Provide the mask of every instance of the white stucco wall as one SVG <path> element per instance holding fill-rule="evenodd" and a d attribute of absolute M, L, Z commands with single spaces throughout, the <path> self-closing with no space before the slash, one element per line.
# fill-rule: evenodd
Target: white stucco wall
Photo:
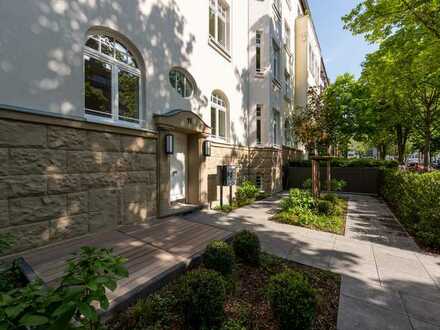
<path fill-rule="evenodd" d="M 245 144 L 245 122 L 244 117 L 247 101 L 245 78 L 247 73 L 247 44 L 242 41 L 248 38 L 247 13 L 248 1 L 228 1 L 232 9 L 231 26 L 232 62 L 228 61 L 208 45 L 208 0 L 130 0 L 124 1 L 100 0 L 0 0 L 0 87 L 0 104 L 84 118 L 83 48 L 89 29 L 99 27 L 117 32 L 140 52 L 145 66 L 144 93 L 142 116 L 145 121 L 145 128 L 154 129 L 152 118 L 153 113 L 163 113 L 175 109 L 192 110 L 201 114 L 206 122 L 210 124 L 209 98 L 213 90 L 222 90 L 227 97 L 230 106 L 231 142 Z M 201 93 L 190 100 L 183 99 L 169 86 L 168 71 L 175 66 L 182 67 L 191 73 Z"/>

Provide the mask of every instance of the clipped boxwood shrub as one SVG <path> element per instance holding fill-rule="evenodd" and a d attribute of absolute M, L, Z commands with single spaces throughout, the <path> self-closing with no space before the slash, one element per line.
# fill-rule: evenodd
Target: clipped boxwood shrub
<path fill-rule="evenodd" d="M 420 173 L 409 172 L 398 170 L 385 170 L 383 176 L 383 184 L 381 193 L 391 206 L 407 230 L 417 238 L 419 242 L 430 248 L 439 249 L 440 245 L 440 172 Z"/>
<path fill-rule="evenodd" d="M 230 275 L 233 269 L 235 256 L 234 257 L 234 252 L 231 246 L 225 242 L 220 240 L 216 240 L 211 242 L 207 247 L 205 252 L 202 257 L 204 266 L 207 268 L 217 271 L 223 275 Z"/>
<path fill-rule="evenodd" d="M 319 214 L 329 216 L 335 213 L 335 205 L 331 202 L 327 200 L 319 200 L 317 204 L 317 210 Z"/>
<path fill-rule="evenodd" d="M 278 274 L 271 277 L 267 289 L 267 294 L 274 316 L 279 322 L 280 330 L 304 330 L 311 329 L 316 313 L 317 300 L 315 291 L 310 285 L 306 278 L 302 274 L 291 271 L 287 271 Z"/>
<path fill-rule="evenodd" d="M 210 329 L 220 327 L 224 319 L 224 306 L 226 298 L 225 282 L 221 274 L 215 271 L 202 269 L 190 272 L 184 275 L 180 283 L 180 300 L 179 304 L 182 308 L 187 327 L 198 329 Z"/>
<path fill-rule="evenodd" d="M 253 265 L 258 265 L 260 260 L 260 256 L 261 248 L 259 240 L 256 234 L 246 230 L 244 230 L 235 235 L 233 241 L 233 248 L 236 256 L 244 262 Z"/>

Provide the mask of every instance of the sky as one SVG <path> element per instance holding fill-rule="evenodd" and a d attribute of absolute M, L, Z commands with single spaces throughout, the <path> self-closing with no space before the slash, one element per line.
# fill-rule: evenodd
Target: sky
<path fill-rule="evenodd" d="M 375 50 L 374 46 L 365 42 L 362 36 L 353 36 L 350 31 L 343 30 L 343 24 L 341 17 L 350 12 L 361 0 L 308 0 L 310 5 L 313 19 L 317 32 L 326 66 L 327 71 L 331 81 L 335 81 L 337 76 L 346 72 L 352 73 L 358 78 L 361 72 L 361 65 L 366 54 Z"/>

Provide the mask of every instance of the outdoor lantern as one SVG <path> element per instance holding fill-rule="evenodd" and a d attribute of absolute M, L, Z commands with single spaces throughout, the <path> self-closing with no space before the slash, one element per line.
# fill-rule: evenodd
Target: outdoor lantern
<path fill-rule="evenodd" d="M 206 157 L 210 157 L 211 155 L 211 141 L 205 140 L 203 143 L 203 155 Z"/>
<path fill-rule="evenodd" d="M 170 134 L 167 134 L 165 137 L 165 153 L 169 155 L 173 154 L 174 152 L 174 136 Z"/>

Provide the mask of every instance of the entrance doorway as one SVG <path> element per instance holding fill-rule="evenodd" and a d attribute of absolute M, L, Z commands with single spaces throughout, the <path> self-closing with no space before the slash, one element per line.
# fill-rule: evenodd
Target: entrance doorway
<path fill-rule="evenodd" d="M 174 154 L 170 158 L 170 202 L 174 202 L 179 201 L 185 202 L 186 196 L 187 169 L 186 163 L 187 161 L 187 135 L 180 133 L 174 133 L 174 143 L 175 147 Z"/>

